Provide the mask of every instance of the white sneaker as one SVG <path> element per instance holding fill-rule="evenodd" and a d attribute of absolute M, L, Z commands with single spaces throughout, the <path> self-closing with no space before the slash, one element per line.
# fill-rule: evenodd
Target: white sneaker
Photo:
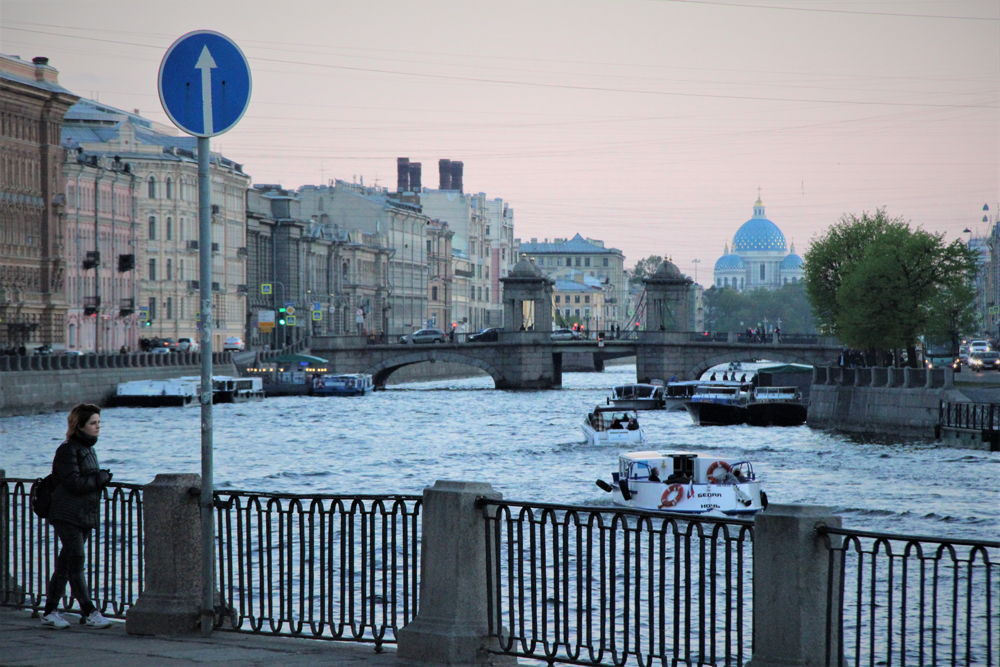
<path fill-rule="evenodd" d="M 54 611 L 41 617 L 41 623 L 43 627 L 50 627 L 54 629 L 63 629 L 68 628 L 70 624 L 64 619 L 61 616 L 58 612 Z"/>
<path fill-rule="evenodd" d="M 98 610 L 94 610 L 85 620 L 85 626 L 100 629 L 107 628 L 111 625 L 110 621 L 103 616 Z"/>

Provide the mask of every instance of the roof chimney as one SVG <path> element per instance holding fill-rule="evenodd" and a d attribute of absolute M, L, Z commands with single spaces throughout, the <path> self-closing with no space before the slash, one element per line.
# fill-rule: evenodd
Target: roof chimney
<path fill-rule="evenodd" d="M 414 192 L 420 192 L 422 188 L 421 183 L 421 163 L 417 162 L 409 163 L 409 178 L 410 190 Z"/>
<path fill-rule="evenodd" d="M 35 66 L 35 77 L 36 81 L 45 81 L 45 75 L 44 68 L 48 68 L 49 59 L 48 57 L 41 56 L 32 58 L 32 61 Z"/>
<path fill-rule="evenodd" d="M 451 168 L 451 189 L 461 192 L 463 191 L 463 162 L 459 161 L 453 161 L 450 166 Z"/>
<path fill-rule="evenodd" d="M 404 192 L 409 191 L 410 176 L 409 175 L 409 158 L 405 157 L 397 158 L 397 192 Z"/>
<path fill-rule="evenodd" d="M 451 162 L 447 159 L 441 159 L 439 162 L 439 181 L 441 190 L 450 190 L 452 186 Z"/>

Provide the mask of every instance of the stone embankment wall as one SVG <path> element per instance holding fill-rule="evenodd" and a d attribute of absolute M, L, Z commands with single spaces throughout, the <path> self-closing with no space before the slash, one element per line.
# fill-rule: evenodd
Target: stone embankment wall
<path fill-rule="evenodd" d="M 0 357 L 0 417 L 67 411 L 78 403 L 94 403 L 102 406 L 116 392 L 118 384 L 125 381 L 164 379 L 201 375 L 200 353 L 174 353 L 167 355 L 137 353 L 75 356 L 65 355 L 21 357 Z M 237 372 L 230 353 L 215 353 L 213 363 L 213 374 L 235 376 Z"/>
<path fill-rule="evenodd" d="M 808 411 L 808 425 L 817 428 L 828 428 L 856 432 L 878 432 L 899 435 L 934 438 L 939 419 L 940 401 L 968 401 L 955 387 L 952 369 L 874 368 L 831 368 L 815 367 Z"/>

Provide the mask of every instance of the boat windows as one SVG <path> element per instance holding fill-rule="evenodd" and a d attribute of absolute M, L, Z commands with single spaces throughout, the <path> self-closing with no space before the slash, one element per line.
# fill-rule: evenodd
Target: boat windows
<path fill-rule="evenodd" d="M 671 456 L 673 463 L 673 472 L 666 481 L 675 481 L 692 480 L 694 477 L 695 468 L 694 464 L 697 454 L 677 454 Z"/>

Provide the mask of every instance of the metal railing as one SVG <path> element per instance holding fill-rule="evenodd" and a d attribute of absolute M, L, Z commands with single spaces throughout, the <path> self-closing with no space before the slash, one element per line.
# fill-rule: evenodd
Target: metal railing
<path fill-rule="evenodd" d="M 499 652 L 548 662 L 595 665 L 708 664 L 742 666 L 752 655 L 752 523 L 746 520 L 704 518 L 654 512 L 481 500 L 486 526 L 488 631 L 499 643 Z"/>
<path fill-rule="evenodd" d="M 376 643 L 396 643 L 396 632 L 417 615 L 420 556 L 420 496 L 363 496 L 270 494 L 228 490 L 216 492 L 218 551 L 218 584 L 229 611 L 232 630 Z"/>
<path fill-rule="evenodd" d="M 1000 405 L 991 403 L 953 403 L 941 401 L 939 411 L 939 425 L 943 427 L 991 431 L 1000 431 Z"/>
<path fill-rule="evenodd" d="M 829 562 L 826 665 L 996 665 L 1000 660 L 1000 615 L 1000 571 L 1000 542 L 967 541 L 877 533 L 820 526 L 816 531 L 828 537 Z M 831 650 L 836 636 L 840 636 L 839 650 Z"/>
<path fill-rule="evenodd" d="M 123 619 L 127 610 L 135 603 L 143 589 L 142 486 L 133 484 L 112 483 L 102 491 L 99 526 L 94 530 L 87 544 L 87 580 L 93 602 L 104 615 Z M 30 508 L 30 492 L 37 480 L 0 477 L 0 605 L 41 609 L 45 603 L 47 583 L 58 554 L 58 541 L 54 530 L 46 521 L 37 517 Z M 69 609 L 73 599 L 64 597 L 59 608 Z"/>

